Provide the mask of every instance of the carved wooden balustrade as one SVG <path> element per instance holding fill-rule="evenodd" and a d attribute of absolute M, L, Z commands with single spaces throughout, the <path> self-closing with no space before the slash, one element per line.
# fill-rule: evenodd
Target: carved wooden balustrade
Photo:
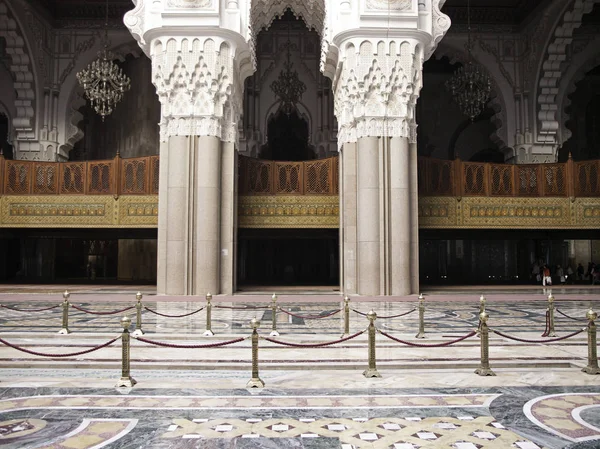
<path fill-rule="evenodd" d="M 465 196 L 498 197 L 595 197 L 600 196 L 600 160 L 594 160 L 575 162 L 570 159 L 565 163 L 545 164 L 523 164 L 515 165 L 442 160 L 427 158 L 420 158 L 418 164 L 419 196 L 450 196 L 461 197 Z"/>
<path fill-rule="evenodd" d="M 269 195 L 338 195 L 338 157 L 302 162 L 286 162 L 262 160 L 240 156 L 239 161 L 239 193 L 246 196 Z"/>
<path fill-rule="evenodd" d="M 73 194 L 80 195 L 147 195 L 158 194 L 159 170 L 159 156 L 154 156 L 135 158 L 124 158 L 116 157 L 110 160 L 59 163 L 15 160 L 4 160 L 0 155 L 0 194 L 9 195 L 50 195 L 54 194 L 67 195 Z"/>
<path fill-rule="evenodd" d="M 419 196 L 492 197 L 600 197 L 600 160 L 546 164 L 526 164 L 520 165 L 481 163 L 420 158 L 418 165 Z M 48 162 L 5 160 L 0 155 L 0 195 L 158 195 L 159 171 L 159 157 L 123 158 L 117 157 L 111 160 L 54 163 Z M 301 162 L 286 162 L 262 160 L 239 156 L 239 194 L 247 196 L 300 195 L 338 195 L 339 173 L 337 157 Z"/>

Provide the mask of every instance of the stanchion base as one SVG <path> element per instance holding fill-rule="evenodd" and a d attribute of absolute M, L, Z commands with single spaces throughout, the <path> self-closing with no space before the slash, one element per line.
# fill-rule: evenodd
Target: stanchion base
<path fill-rule="evenodd" d="M 350 336 L 350 334 L 348 333 L 343 333 L 340 337 L 340 338 L 344 338 Z"/>
<path fill-rule="evenodd" d="M 66 335 L 71 333 L 71 332 L 68 328 L 64 328 L 57 332 L 59 333 L 56 334 L 62 335 Z"/>
<path fill-rule="evenodd" d="M 415 336 L 415 338 L 422 339 L 426 338 L 424 333 L 420 332 Z"/>
<path fill-rule="evenodd" d="M 277 337 L 280 336 L 279 332 L 275 330 L 274 330 L 270 332 L 269 336 L 273 337 Z"/>
<path fill-rule="evenodd" d="M 263 381 L 259 378 L 254 378 L 249 381 L 248 382 L 246 386 L 248 388 L 263 388 L 265 385 Z"/>
<path fill-rule="evenodd" d="M 203 336 L 207 337 L 212 336 L 214 336 L 214 332 L 213 334 L 212 330 L 206 330 L 203 334 Z"/>
<path fill-rule="evenodd" d="M 557 337 L 556 333 L 554 332 L 550 332 L 546 334 L 545 337 Z"/>
<path fill-rule="evenodd" d="M 600 374 L 600 369 L 598 366 L 592 367 L 588 366 L 584 368 L 581 371 L 587 374 L 594 375 Z"/>
<path fill-rule="evenodd" d="M 380 378 L 382 377 L 377 370 L 378 369 L 374 369 L 368 368 L 363 372 L 363 376 L 367 378 Z"/>
<path fill-rule="evenodd" d="M 134 378 L 130 377 L 124 377 L 120 378 L 115 386 L 116 387 L 128 387 L 130 388 L 134 386 L 137 382 Z"/>
<path fill-rule="evenodd" d="M 141 329 L 136 329 L 130 334 L 135 337 L 139 336 L 143 336 L 144 334 L 143 330 Z"/>
<path fill-rule="evenodd" d="M 486 368 L 480 367 L 475 370 L 475 374 L 477 374 L 480 376 L 496 376 L 496 375 L 492 370 L 491 368 Z"/>

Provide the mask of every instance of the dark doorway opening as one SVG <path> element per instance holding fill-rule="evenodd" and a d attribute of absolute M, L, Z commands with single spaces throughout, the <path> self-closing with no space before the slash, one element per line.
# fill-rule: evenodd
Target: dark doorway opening
<path fill-rule="evenodd" d="M 237 266 L 238 286 L 241 291 L 246 286 L 339 286 L 339 230 L 332 229 L 240 229 L 238 244 L 238 262 Z"/>

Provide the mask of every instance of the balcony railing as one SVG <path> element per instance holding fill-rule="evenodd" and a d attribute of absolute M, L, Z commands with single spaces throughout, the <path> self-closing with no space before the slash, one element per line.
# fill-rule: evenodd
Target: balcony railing
<path fill-rule="evenodd" d="M 158 194 L 159 170 L 159 156 L 154 156 L 124 159 L 119 157 L 110 160 L 58 163 L 0 159 L 0 194 L 9 195 L 50 195 L 54 194 L 101 195 L 109 194 L 126 195 L 139 195 Z"/>
<path fill-rule="evenodd" d="M 544 164 L 521 164 L 517 165 L 465 162 L 458 160 L 450 161 L 419 157 L 418 172 L 419 196 L 441 196 L 540 197 L 589 197 L 600 196 L 600 160 L 575 162 L 570 159 L 566 163 Z"/>
<path fill-rule="evenodd" d="M 259 195 L 338 195 L 338 157 L 302 162 L 286 162 L 262 160 L 240 156 L 239 161 L 239 173 L 240 177 L 239 188 L 240 195 L 254 196 Z"/>
<path fill-rule="evenodd" d="M 418 165 L 419 195 L 426 196 L 554 197 L 600 197 L 600 160 L 551 164 L 533 164 L 519 165 L 480 163 L 420 158 Z M 111 160 L 55 163 L 47 162 L 4 160 L 0 155 L 0 195 L 158 195 L 159 173 L 159 156 L 122 159 L 118 157 Z M 337 195 L 339 180 L 338 157 L 302 162 L 285 162 L 261 160 L 239 156 L 239 195 Z"/>

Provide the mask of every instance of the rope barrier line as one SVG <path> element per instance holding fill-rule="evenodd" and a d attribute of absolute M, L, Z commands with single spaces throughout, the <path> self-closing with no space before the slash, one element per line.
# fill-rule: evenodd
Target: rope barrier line
<path fill-rule="evenodd" d="M 145 343 L 157 346 L 172 348 L 187 349 L 195 349 L 212 348 L 225 346 L 237 343 L 245 340 L 245 337 L 238 338 L 236 339 L 223 342 L 207 344 L 197 345 L 182 345 L 160 342 L 139 337 L 131 336 L 135 339 Z"/>
<path fill-rule="evenodd" d="M 205 309 L 203 307 L 197 310 L 186 314 L 180 315 L 170 315 L 161 313 L 144 306 L 144 309 L 151 313 L 161 316 L 171 318 L 180 318 L 190 316 L 195 314 Z"/>
<path fill-rule="evenodd" d="M 455 340 L 437 344 L 426 344 L 414 343 L 399 339 L 378 329 L 377 330 L 378 332 L 389 339 L 409 346 L 429 348 L 450 346 L 451 345 L 459 342 L 469 338 L 476 335 L 478 332 L 473 331 L 466 335 Z"/>
<path fill-rule="evenodd" d="M 576 321 L 587 321 L 587 319 L 583 318 L 578 318 L 572 317 L 563 312 L 557 308 L 555 310 L 562 315 L 567 318 Z"/>
<path fill-rule="evenodd" d="M 344 342 L 355 338 L 367 331 L 363 330 L 347 337 L 337 340 L 323 343 L 309 344 L 302 344 L 296 343 L 286 342 L 268 337 L 264 337 L 264 340 L 268 341 L 272 343 L 277 344 L 284 346 L 304 348 L 314 348 L 330 346 L 335 344 Z"/>
<path fill-rule="evenodd" d="M 117 314 L 122 313 L 135 308 L 135 306 L 128 307 L 124 309 L 116 311 L 106 312 L 97 312 L 82 308 L 77 306 L 71 303 L 71 307 L 75 309 L 88 314 L 99 315 L 113 315 Z"/>
<path fill-rule="evenodd" d="M 418 310 L 416 308 L 401 314 L 390 316 L 381 316 L 377 315 L 377 319 L 390 319 L 402 317 L 410 314 Z M 368 315 L 355 309 L 351 309 L 358 314 L 366 317 Z"/>
<path fill-rule="evenodd" d="M 318 319 L 327 318 L 332 316 L 340 312 L 341 312 L 342 309 L 338 309 L 334 311 L 330 312 L 325 315 L 301 315 L 295 314 L 282 308 L 279 308 L 280 311 L 284 313 L 293 317 L 305 319 Z"/>
<path fill-rule="evenodd" d="M 549 311 L 546 311 L 545 316 L 545 329 L 542 335 L 540 336 L 544 337 L 547 337 L 549 332 Z"/>
<path fill-rule="evenodd" d="M 271 306 L 243 306 L 245 307 L 229 306 L 215 305 L 212 307 L 224 309 L 239 310 L 255 310 L 262 309 L 262 310 L 271 308 L 269 307 Z"/>
<path fill-rule="evenodd" d="M 7 306 L 0 303 L 0 307 L 10 310 L 14 311 L 23 312 L 41 312 L 51 310 L 57 308 L 61 306 L 60 304 L 46 308 L 40 309 L 20 309 L 12 307 Z"/>
<path fill-rule="evenodd" d="M 111 345 L 116 341 L 122 337 L 119 336 L 103 344 L 90 349 L 74 353 L 64 354 L 50 354 L 42 353 L 30 350 L 20 347 L 5 340 L 0 337 L 0 343 L 17 350 L 23 352 L 33 355 L 52 358 L 58 358 L 71 357 L 85 354 L 93 352 Z"/>
<path fill-rule="evenodd" d="M 574 332 L 565 336 L 551 339 L 543 340 L 531 340 L 514 337 L 493 329 L 489 330 L 502 337 L 512 340 L 527 343 L 549 343 L 564 340 L 577 335 L 587 330 L 584 328 Z"/>

